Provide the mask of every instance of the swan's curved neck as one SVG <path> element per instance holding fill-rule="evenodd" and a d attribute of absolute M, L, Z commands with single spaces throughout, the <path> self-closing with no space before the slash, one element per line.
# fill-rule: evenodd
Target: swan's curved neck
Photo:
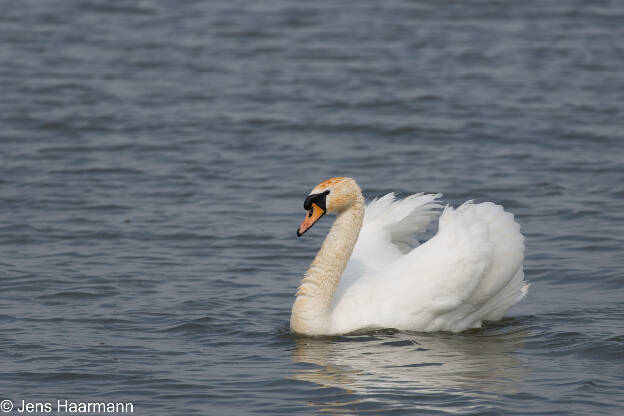
<path fill-rule="evenodd" d="M 339 213 L 320 249 L 305 275 L 297 292 L 291 316 L 291 328 L 294 332 L 313 335 L 327 333 L 330 329 L 330 314 L 333 297 L 341 277 L 346 267 L 358 238 L 364 215 L 364 199 L 360 194 L 358 199 L 346 210 Z"/>

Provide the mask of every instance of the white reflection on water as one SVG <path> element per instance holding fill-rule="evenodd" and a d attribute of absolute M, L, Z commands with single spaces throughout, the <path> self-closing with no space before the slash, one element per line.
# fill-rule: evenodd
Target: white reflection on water
<path fill-rule="evenodd" d="M 458 334 L 437 333 L 431 334 L 383 332 L 358 336 L 331 338 L 297 338 L 292 357 L 294 361 L 316 365 L 315 369 L 301 369 L 293 378 L 313 383 L 321 387 L 340 388 L 345 395 L 315 398 L 309 404 L 318 410 L 342 413 L 352 408 L 365 406 L 367 411 L 389 410 L 399 403 L 405 404 L 405 397 L 414 396 L 414 407 L 423 410 L 440 410 L 451 411 L 456 404 L 457 410 L 466 408 L 467 401 L 504 394 L 514 394 L 530 370 L 516 357 L 515 351 L 521 348 L 528 333 L 525 327 L 510 328 L 503 323 L 493 328 Z M 430 395 L 439 396 L 439 407 L 431 407 L 432 401 L 428 400 L 428 407 L 419 407 L 417 398 Z"/>

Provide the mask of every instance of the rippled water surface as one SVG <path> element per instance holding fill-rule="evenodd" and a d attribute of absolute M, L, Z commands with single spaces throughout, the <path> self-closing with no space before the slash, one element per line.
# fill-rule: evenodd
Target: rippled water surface
<path fill-rule="evenodd" d="M 0 399 L 39 401 L 131 401 L 137 414 L 161 415 L 330 414 L 623 414 L 624 402 L 624 3 L 617 1 L 502 2 L 486 1 L 289 2 L 162 1 L 24 1 L 7 4 L 0 16 Z M 294 233 L 304 214 L 302 200 L 317 182 L 337 174 L 356 177 L 368 199 L 387 193 L 443 192 L 446 203 L 456 205 L 468 199 L 499 202 L 515 214 L 527 239 L 526 277 L 532 284 L 529 296 L 501 321 L 463 334 L 382 332 L 318 339 L 291 336 L 287 326 L 294 292 L 329 227 L 329 219 L 298 240 Z"/>

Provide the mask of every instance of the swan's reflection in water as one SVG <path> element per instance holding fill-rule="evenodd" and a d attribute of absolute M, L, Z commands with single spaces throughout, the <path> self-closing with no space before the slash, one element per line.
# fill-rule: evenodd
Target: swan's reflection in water
<path fill-rule="evenodd" d="M 406 410 L 406 414 L 413 414 L 414 410 L 431 411 L 464 411 L 496 400 L 496 396 L 515 393 L 517 388 L 529 371 L 517 357 L 515 352 L 522 347 L 529 330 L 517 320 L 508 319 L 487 328 L 460 334 L 444 334 L 396 333 L 385 331 L 345 337 L 323 338 L 295 338 L 296 343 L 292 356 L 295 362 L 313 364 L 313 368 L 301 369 L 293 378 L 313 383 L 324 388 L 311 393 L 308 403 L 318 411 L 326 411 L 332 413 L 369 413 Z"/>

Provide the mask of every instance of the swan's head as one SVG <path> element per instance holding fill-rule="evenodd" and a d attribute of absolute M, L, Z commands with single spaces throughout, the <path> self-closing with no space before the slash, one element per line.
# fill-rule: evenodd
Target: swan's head
<path fill-rule="evenodd" d="M 312 190 L 304 202 L 304 207 L 308 212 L 305 218 L 297 231 L 297 235 L 300 236 L 322 217 L 326 213 L 338 213 L 346 210 L 361 197 L 361 190 L 354 179 L 346 177 L 335 177 L 320 183 Z"/>

